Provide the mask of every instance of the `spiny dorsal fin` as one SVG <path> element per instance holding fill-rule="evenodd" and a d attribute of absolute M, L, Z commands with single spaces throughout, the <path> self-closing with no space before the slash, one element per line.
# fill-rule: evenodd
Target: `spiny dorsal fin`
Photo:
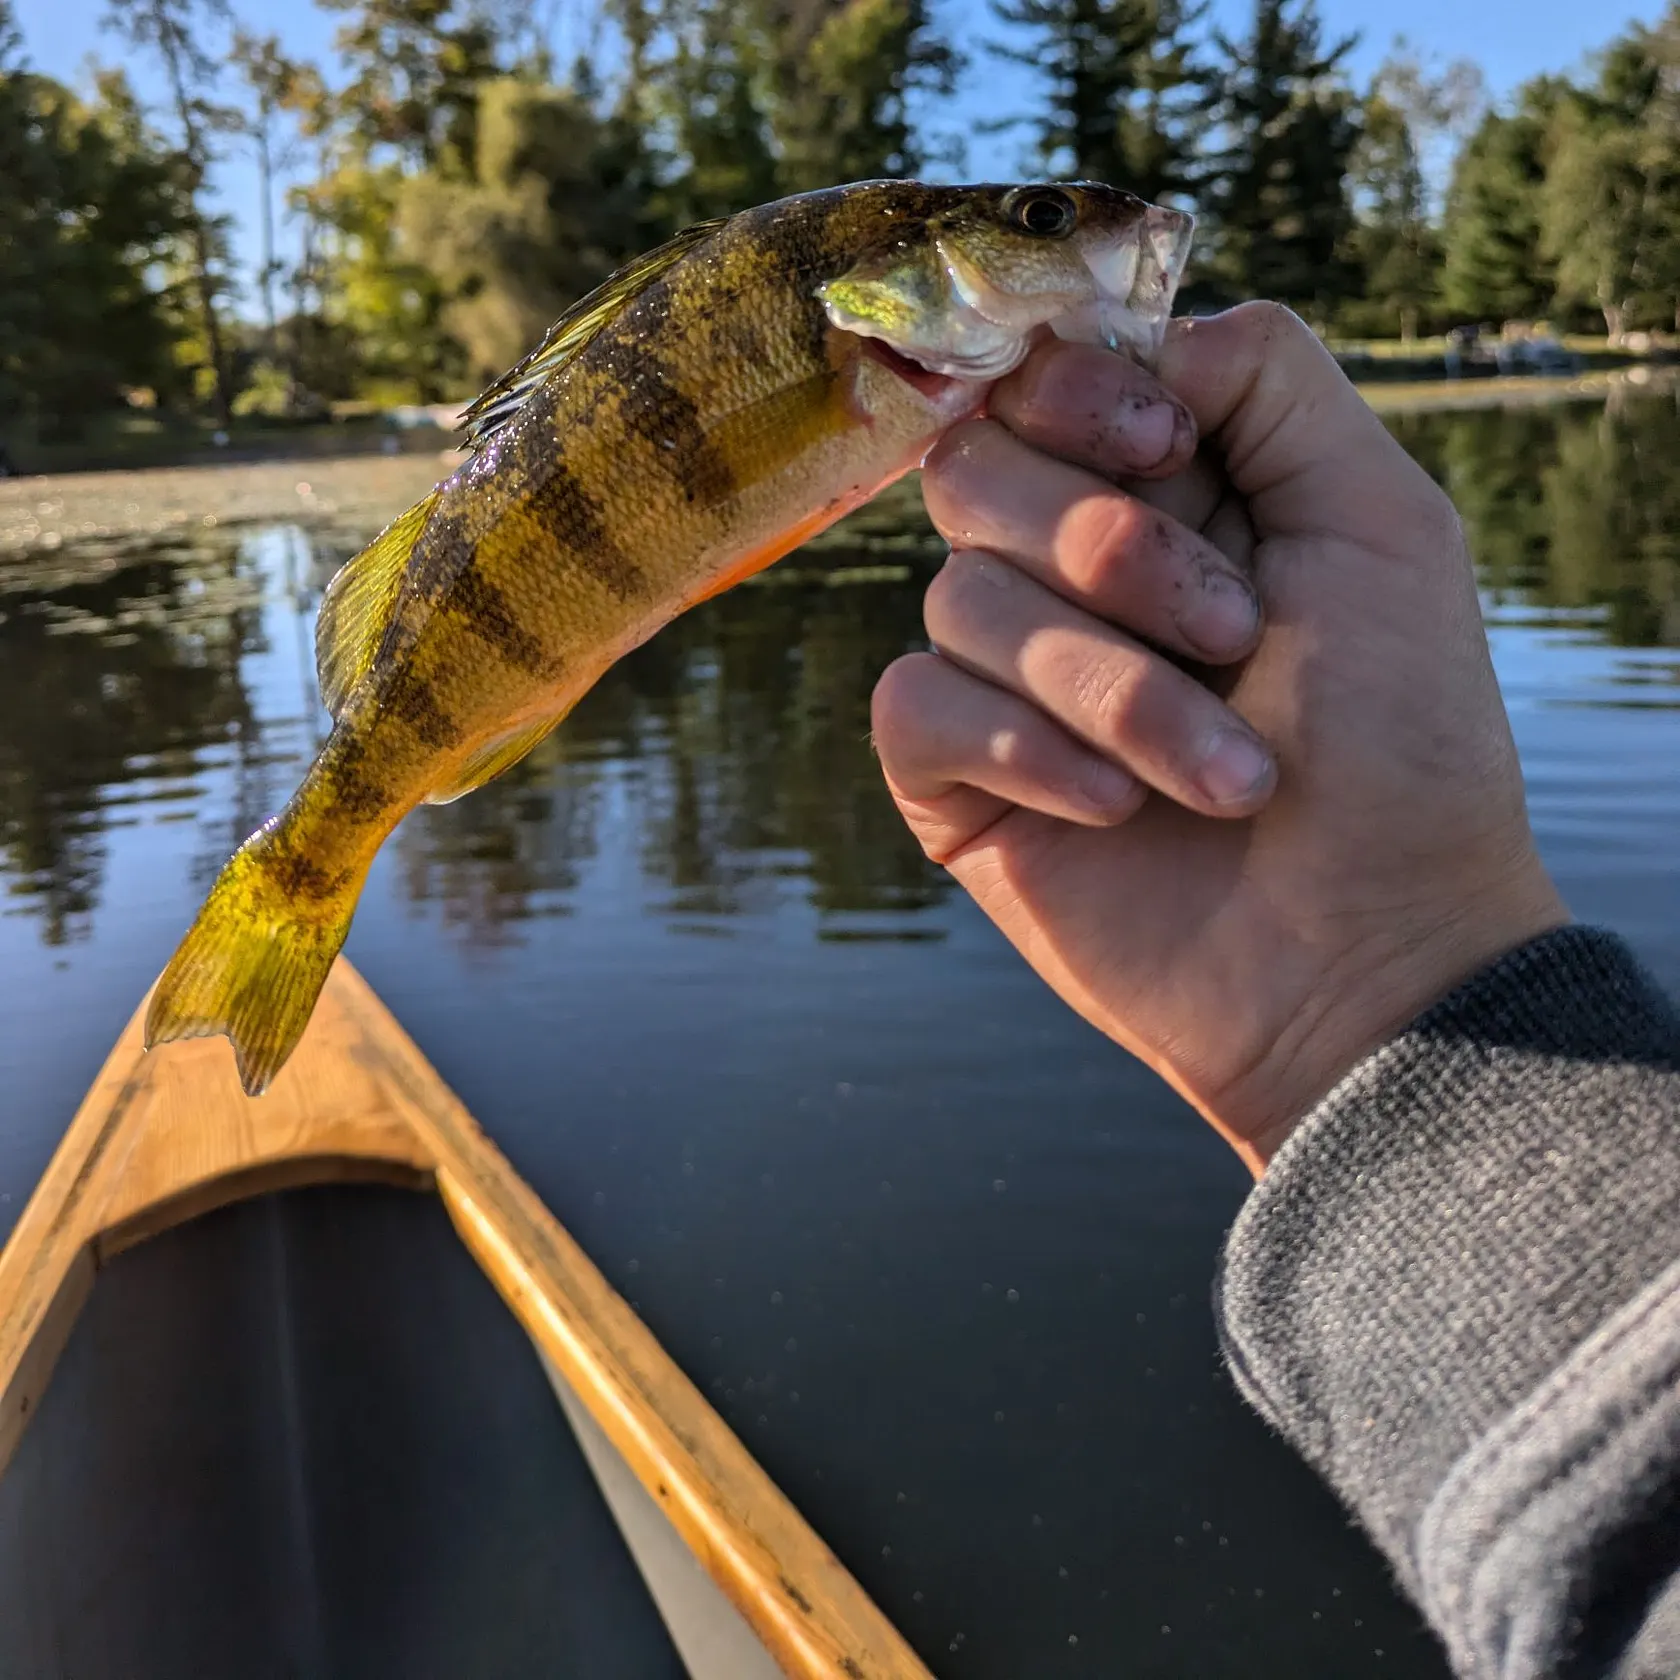
<path fill-rule="evenodd" d="M 425 803 L 438 805 L 450 803 L 481 786 L 511 767 L 528 753 L 557 726 L 560 718 L 551 716 L 531 725 L 524 726 L 487 744 L 467 759 L 450 779 L 427 795 Z"/>
<path fill-rule="evenodd" d="M 418 538 L 439 499 L 436 491 L 404 513 L 336 573 L 323 594 L 316 625 L 317 677 L 323 703 L 336 721 L 352 691 L 372 666 L 392 616 L 406 566 Z"/>
<path fill-rule="evenodd" d="M 514 416 L 539 385 L 578 354 L 591 339 L 646 288 L 721 227 L 728 218 L 716 218 L 690 226 L 665 243 L 631 261 L 560 317 L 533 351 L 485 391 L 465 411 L 462 424 L 468 433 L 466 448 L 476 452 Z"/>

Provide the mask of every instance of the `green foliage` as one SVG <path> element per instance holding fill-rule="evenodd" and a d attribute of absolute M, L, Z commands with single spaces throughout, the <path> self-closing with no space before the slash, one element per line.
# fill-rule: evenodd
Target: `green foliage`
<path fill-rule="evenodd" d="M 1000 56 L 1039 68 L 1050 84 L 1043 108 L 1032 118 L 1037 162 L 1046 174 L 1108 181 L 1154 201 L 1191 200 L 1207 174 L 1201 141 L 1217 99 L 1217 77 L 1201 60 L 1191 33 L 1208 11 L 1204 0 L 993 0 L 997 17 L 1026 35 L 1028 45 L 993 47 Z"/>
<path fill-rule="evenodd" d="M 1325 47 L 1314 0 L 1256 0 L 1253 27 L 1241 43 L 1214 35 L 1222 57 L 1220 119 L 1227 136 L 1207 204 L 1214 244 L 1210 267 L 1233 289 L 1281 299 L 1320 314 L 1350 293 L 1357 276 L 1345 253 L 1354 224 L 1346 177 L 1359 136 L 1359 107 L 1341 69 L 1353 38 Z"/>
<path fill-rule="evenodd" d="M 1680 317 L 1680 96 L 1672 88 L 1673 22 L 1656 34 L 1637 27 L 1606 54 L 1596 88 L 1570 91 L 1558 104 L 1549 135 L 1550 160 L 1541 200 L 1541 252 L 1554 263 L 1558 297 L 1565 303 L 1589 304 L 1601 311 L 1611 340 L 1619 338 L 1636 313 L 1672 322 Z"/>
<path fill-rule="evenodd" d="M 1556 106 L 1565 95 L 1564 85 L 1554 80 L 1542 80 L 1523 89 L 1516 110 L 1508 115 L 1490 112 L 1459 155 L 1449 192 L 1444 222 L 1443 295 L 1450 309 L 1493 319 L 1529 317 L 1546 311 L 1555 290 L 1552 266 L 1540 247 L 1547 136 Z"/>
<path fill-rule="evenodd" d="M 1419 319 L 1434 301 L 1440 254 L 1436 235 L 1426 216 L 1424 181 L 1413 131 L 1403 112 L 1380 93 L 1372 92 L 1363 103 L 1360 137 L 1351 159 L 1349 176 L 1357 220 L 1348 241 L 1348 254 L 1359 280 L 1358 290 L 1364 314 L 1378 333 L 1400 331 L 1402 338 L 1415 338 Z"/>
<path fill-rule="evenodd" d="M 224 347 L 220 305 L 232 287 L 226 247 L 226 223 L 205 208 L 208 172 L 215 156 L 214 136 L 235 126 L 232 114 L 209 97 L 217 72 L 215 39 L 232 19 L 226 0 L 107 0 L 107 23 L 135 46 L 152 52 L 163 70 L 170 90 L 170 107 L 176 130 L 178 167 L 184 191 L 185 270 L 197 303 L 197 325 L 206 377 L 196 382 L 211 399 L 223 425 L 230 420 L 233 394 L 232 373 Z"/>
<path fill-rule="evenodd" d="M 481 84 L 474 175 L 463 181 L 426 172 L 406 179 L 400 193 L 397 224 L 404 250 L 439 283 L 444 296 L 443 325 L 464 350 L 469 384 L 480 387 L 517 362 L 568 304 L 589 290 L 629 255 L 619 238 L 635 207 L 601 191 L 597 151 L 611 140 L 603 124 L 576 93 L 515 78 Z"/>
<path fill-rule="evenodd" d="M 470 171 L 475 147 L 479 82 L 500 73 L 495 37 L 486 13 L 471 8 L 458 16 L 455 0 L 318 0 L 325 9 L 347 15 L 334 43 L 341 62 L 350 72 L 348 81 L 327 99 L 326 115 L 354 156 L 364 159 L 393 153 L 405 167 Z"/>
<path fill-rule="evenodd" d="M 557 81 L 541 0 L 319 0 L 341 23 L 327 68 L 288 61 L 276 41 L 234 30 L 227 0 L 107 0 L 110 23 L 162 70 L 165 98 L 143 112 L 119 77 L 82 96 L 21 69 L 9 0 L 0 0 L 0 403 L 66 427 L 135 384 L 218 413 L 297 414 L 352 395 L 432 402 L 466 395 L 517 359 L 554 317 L 613 268 L 691 222 L 777 196 L 846 180 L 921 173 L 953 155 L 934 132 L 966 61 L 926 0 L 589 0 L 588 51 Z M 1367 89 L 1355 90 L 1344 69 L 1351 41 L 1326 42 L 1314 0 L 1258 0 L 1241 42 L 1207 28 L 1207 0 L 987 0 L 1009 37 L 989 49 L 1039 72 L 1032 104 L 983 124 L 1028 131 L 1034 171 L 1103 179 L 1196 210 L 1202 222 L 1190 303 L 1273 295 L 1347 331 L 1408 336 L 1423 322 L 1599 313 L 1611 330 L 1680 322 L 1680 8 L 1611 42 L 1585 86 L 1543 77 L 1485 116 L 1479 74 L 1462 61 L 1442 66 L 1398 41 Z M 235 317 L 229 225 L 209 205 L 209 172 L 232 147 L 254 156 L 263 182 L 258 331 Z M 1459 147 L 1443 206 L 1437 186 L 1451 144 Z"/>
<path fill-rule="evenodd" d="M 147 272 L 174 248 L 187 212 L 177 163 L 146 128 L 124 79 L 113 72 L 102 77 L 92 103 L 17 65 L 7 14 L 0 4 L 0 413 L 31 416 L 48 435 L 72 433 L 84 417 L 115 404 L 123 386 L 168 387 L 171 379 L 173 298 L 154 289 Z"/>
<path fill-rule="evenodd" d="M 852 180 L 913 176 L 927 162 L 927 151 L 912 122 L 912 104 L 917 95 L 949 96 L 963 60 L 954 47 L 935 32 L 926 0 L 852 0 L 846 5 L 796 5 L 793 0 L 781 0 L 767 11 L 764 25 L 776 92 L 770 113 L 780 189 L 791 192 Z M 800 10 L 808 16 L 802 29 L 795 20 Z"/>

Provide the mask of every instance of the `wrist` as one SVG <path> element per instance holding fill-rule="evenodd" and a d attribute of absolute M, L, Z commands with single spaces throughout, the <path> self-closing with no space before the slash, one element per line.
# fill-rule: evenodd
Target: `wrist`
<path fill-rule="evenodd" d="M 1317 988 L 1262 1060 L 1205 1110 L 1257 1177 L 1305 1117 L 1363 1060 L 1401 1033 L 1418 1016 L 1508 953 L 1571 922 L 1570 912 L 1536 857 L 1498 892 L 1438 917 L 1385 928 L 1380 936 L 1356 943 L 1326 969 Z"/>

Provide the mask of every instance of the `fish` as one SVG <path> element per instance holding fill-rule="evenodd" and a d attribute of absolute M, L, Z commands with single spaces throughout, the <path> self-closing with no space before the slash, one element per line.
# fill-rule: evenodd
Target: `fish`
<path fill-rule="evenodd" d="M 764 569 L 916 467 L 951 426 L 983 412 L 988 392 L 1046 334 L 1114 347 L 1147 362 L 1157 355 L 1192 238 L 1194 217 L 1097 182 L 942 185 L 887 179 L 811 191 L 693 226 L 621 269 L 557 321 L 538 346 L 466 410 L 467 456 L 454 472 L 343 566 L 323 592 L 316 628 L 317 681 L 333 727 L 288 803 L 233 853 L 153 990 L 145 1024 L 146 1047 L 220 1033 L 231 1041 L 241 1085 L 251 1097 L 266 1091 L 299 1041 L 342 943 L 376 852 L 409 810 L 458 798 L 507 770 L 550 733 L 611 665 L 680 614 Z"/>

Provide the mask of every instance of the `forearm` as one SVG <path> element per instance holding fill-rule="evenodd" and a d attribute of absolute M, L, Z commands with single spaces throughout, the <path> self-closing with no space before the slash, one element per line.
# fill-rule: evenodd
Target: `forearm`
<path fill-rule="evenodd" d="M 1237 1221 L 1226 1254 L 1219 1297 L 1227 1354 L 1242 1390 L 1351 1504 L 1441 1634 L 1461 1672 L 1510 1680 L 1531 1676 L 1680 1674 L 1680 1588 L 1658 1604 L 1680 1572 L 1680 1015 L 1616 939 L 1571 928 L 1526 945 L 1427 1013 L 1335 1089 L 1284 1146 Z"/>

